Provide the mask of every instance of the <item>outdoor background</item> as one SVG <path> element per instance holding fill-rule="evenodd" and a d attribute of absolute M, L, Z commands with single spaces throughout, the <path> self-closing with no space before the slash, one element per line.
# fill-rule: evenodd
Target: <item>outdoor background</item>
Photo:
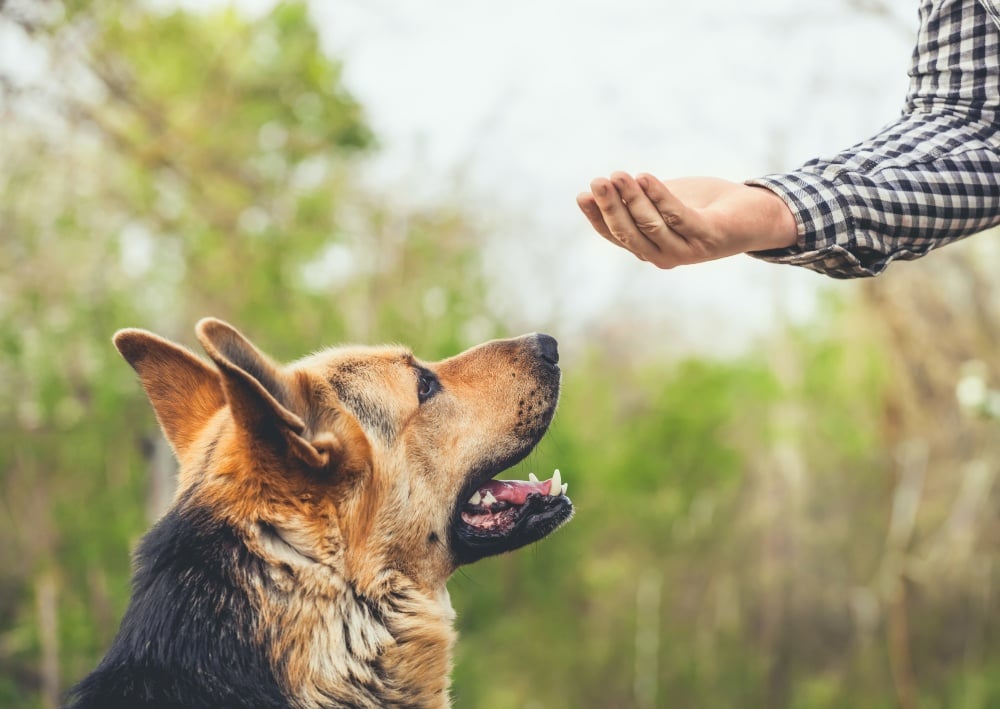
<path fill-rule="evenodd" d="M 743 257 L 670 272 L 656 271 L 590 233 L 573 200 L 592 178 L 619 169 L 677 175 L 706 172 L 736 179 L 784 169 L 851 144 L 893 118 L 902 104 L 917 2 L 866 0 L 743 2 L 405 2 L 393 0 L 306 3 L 0 0 L 0 707 L 49 707 L 97 662 L 113 637 L 128 597 L 130 551 L 170 497 L 174 465 L 136 378 L 109 342 L 116 328 L 141 326 L 194 347 L 193 324 L 206 314 L 228 319 L 280 360 L 343 341 L 404 342 L 430 361 L 489 338 L 545 330 L 561 340 L 565 391 L 551 433 L 512 477 L 561 469 L 577 508 L 575 521 L 540 545 L 463 569 L 450 583 L 460 631 L 453 690 L 456 707 L 514 708 L 649 707 L 997 707 L 1000 696 L 1000 233 L 983 234 L 866 282 L 845 283 Z"/>

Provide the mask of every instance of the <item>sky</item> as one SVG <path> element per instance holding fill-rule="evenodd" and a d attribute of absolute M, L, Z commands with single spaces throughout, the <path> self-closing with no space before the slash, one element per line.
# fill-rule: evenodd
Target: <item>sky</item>
<path fill-rule="evenodd" d="M 574 203 L 591 179 L 619 169 L 668 177 L 705 174 L 736 180 L 793 168 L 812 157 L 835 152 L 866 137 L 900 114 L 917 23 L 917 3 L 910 0 L 792 0 L 691 2 L 639 0 L 598 1 L 514 0 L 504 3 L 457 0 L 411 3 L 394 0 L 339 0 L 312 4 L 328 50 L 343 60 L 346 85 L 364 105 L 385 149 L 369 179 L 386 191 L 411 198 L 457 195 L 490 224 L 495 238 L 485 257 L 495 277 L 497 303 L 521 323 L 553 322 L 576 336 L 607 328 L 637 329 L 665 350 L 740 351 L 779 324 L 814 317 L 821 290 L 851 287 L 801 269 L 762 263 L 745 256 L 663 272 L 608 244 L 591 230 Z"/>
<path fill-rule="evenodd" d="M 594 178 L 619 170 L 649 172 L 665 178 L 701 174 L 737 180 L 793 168 L 812 157 L 831 154 L 868 136 L 898 115 L 907 86 L 907 69 L 915 35 L 917 4 L 914 0 L 717 0 L 707 3 L 673 0 L 577 0 L 510 0 L 504 3 L 458 0 L 413 3 L 402 0 L 313 0 L 311 6 L 327 51 L 343 62 L 345 84 L 363 106 L 383 148 L 361 178 L 396 201 L 426 203 L 460 201 L 490 235 L 482 249 L 495 307 L 515 329 L 558 328 L 565 337 L 584 339 L 598 333 L 636 332 L 649 348 L 667 351 L 740 352 L 781 324 L 815 318 L 822 292 L 853 287 L 798 268 L 768 264 L 743 256 L 661 272 L 596 236 L 575 206 L 575 197 Z M 0 40 L 0 62 L 26 65 L 19 46 Z M 271 0 L 235 0 L 248 13 L 265 12 Z M 222 0 L 179 0 L 192 9 L 227 4 Z"/>

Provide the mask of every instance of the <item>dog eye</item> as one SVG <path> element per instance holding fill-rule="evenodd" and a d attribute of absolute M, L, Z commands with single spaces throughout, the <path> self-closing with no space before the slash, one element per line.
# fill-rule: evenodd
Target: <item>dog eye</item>
<path fill-rule="evenodd" d="M 421 404 L 435 394 L 440 389 L 440 384 L 434 375 L 427 371 L 419 373 L 418 386 L 418 398 Z"/>

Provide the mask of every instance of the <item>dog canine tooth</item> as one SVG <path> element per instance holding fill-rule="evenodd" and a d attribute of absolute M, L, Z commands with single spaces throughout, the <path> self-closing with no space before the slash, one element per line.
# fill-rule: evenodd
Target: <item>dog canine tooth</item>
<path fill-rule="evenodd" d="M 562 487 L 561 475 L 559 470 L 555 469 L 550 481 L 549 494 L 551 496 L 557 496 L 560 494 Z"/>
<path fill-rule="evenodd" d="M 476 491 L 469 500 L 468 503 L 475 506 L 480 504 L 482 497 L 479 491 Z"/>
<path fill-rule="evenodd" d="M 533 483 L 537 483 L 540 481 L 539 480 L 536 475 L 532 472 L 533 473 L 529 473 L 528 478 L 529 478 L 529 482 Z"/>

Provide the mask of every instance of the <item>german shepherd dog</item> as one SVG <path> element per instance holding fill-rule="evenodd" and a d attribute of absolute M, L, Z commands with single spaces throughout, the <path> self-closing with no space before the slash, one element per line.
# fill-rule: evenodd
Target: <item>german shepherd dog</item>
<path fill-rule="evenodd" d="M 150 332 L 130 328 L 116 333 L 113 343 L 137 373 L 180 465 L 178 492 L 170 509 L 145 536 L 137 548 L 131 601 L 112 646 L 96 670 L 70 691 L 69 705 L 76 709 L 177 708 L 448 707 L 454 616 L 445 583 L 457 567 L 540 540 L 569 519 L 573 509 L 557 471 L 546 481 L 498 481 L 493 477 L 526 457 L 545 433 L 556 409 L 560 378 L 556 340 L 542 333 L 489 342 L 437 363 L 421 362 L 403 347 L 345 347 L 329 349 L 279 367 L 228 323 L 204 318 L 195 330 L 212 363 Z"/>

